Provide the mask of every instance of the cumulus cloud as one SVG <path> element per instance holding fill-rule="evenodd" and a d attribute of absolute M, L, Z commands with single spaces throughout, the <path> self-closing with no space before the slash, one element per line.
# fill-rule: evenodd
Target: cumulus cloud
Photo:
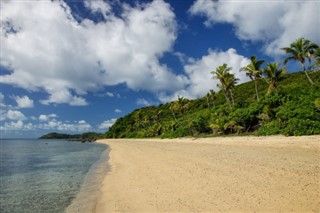
<path fill-rule="evenodd" d="M 12 130 L 21 130 L 24 126 L 24 125 L 23 121 L 19 120 L 17 121 L 5 122 L 3 126 L 2 124 L 0 127 L 0 130 L 7 130 L 5 131 Z"/>
<path fill-rule="evenodd" d="M 104 121 L 97 127 L 102 130 L 107 130 L 115 123 L 117 119 L 116 118 L 112 118 L 112 119 Z"/>
<path fill-rule="evenodd" d="M 47 130 L 54 130 L 68 132 L 83 132 L 88 131 L 92 129 L 92 126 L 85 121 L 83 120 L 77 121 L 73 123 L 71 123 L 60 121 L 55 120 L 51 120 L 49 121 L 44 123 L 40 123 L 37 127 L 37 128 Z"/>
<path fill-rule="evenodd" d="M 82 19 L 79 23 L 75 20 L 68 5 L 62 1 L 4 1 L 1 6 L 1 46 L 3 54 L 0 61 L 1 65 L 13 71 L 9 74 L 1 75 L 1 83 L 10 84 L 31 91 L 45 91 L 48 95 L 47 99 L 41 100 L 41 104 L 58 104 L 65 103 L 76 106 L 88 104 L 83 96 L 89 92 L 93 92 L 105 86 L 110 86 L 124 83 L 132 90 L 144 90 L 155 93 L 161 91 L 172 92 L 185 86 L 185 77 L 175 74 L 165 65 L 160 63 L 159 60 L 165 52 L 171 51 L 177 33 L 175 16 L 170 5 L 161 0 L 154 0 L 153 2 L 132 7 L 126 5 L 120 16 L 112 14 L 110 5 L 101 1 L 85 1 L 84 5 L 93 12 L 108 14 L 108 18 L 98 23 L 88 19 Z"/>
<path fill-rule="evenodd" d="M 84 3 L 85 7 L 86 7 L 92 11 L 94 13 L 100 13 L 106 18 L 109 13 L 110 13 L 112 9 L 110 5 L 106 2 L 102 0 L 93 0 L 95 1 L 89 0 L 85 0 Z"/>
<path fill-rule="evenodd" d="M 158 103 L 144 99 L 145 98 L 138 98 L 136 102 L 137 105 L 148 106 L 157 105 Z"/>
<path fill-rule="evenodd" d="M 44 121 L 44 122 L 49 120 L 53 118 L 57 118 L 58 116 L 55 114 L 51 114 L 47 115 L 41 114 L 39 117 L 39 121 Z"/>
<path fill-rule="evenodd" d="M 15 121 L 22 120 L 20 121 L 25 120 L 27 119 L 25 115 L 21 112 L 17 110 L 13 110 L 9 109 L 8 111 L 4 112 L 3 113 L 1 117 L 1 120 L 17 120 Z"/>
<path fill-rule="evenodd" d="M 17 102 L 18 108 L 32 108 L 34 105 L 34 103 L 32 99 L 31 99 L 27 96 L 21 96 L 23 97 L 16 96 L 11 97 Z"/>
<path fill-rule="evenodd" d="M 228 23 L 234 25 L 236 34 L 241 40 L 261 41 L 265 43 L 265 53 L 274 56 L 284 52 L 280 52 L 279 48 L 287 46 L 296 39 L 300 37 L 304 37 L 320 44 L 319 28 L 320 24 L 320 2 L 314 1 L 229 1 L 213 1 L 197 0 L 191 7 L 189 11 L 192 15 L 200 15 L 206 17 L 205 25 L 210 27 L 217 23 Z"/>
<path fill-rule="evenodd" d="M 231 72 L 234 73 L 237 78 L 239 78 L 239 82 L 242 83 L 250 80 L 244 72 L 239 72 L 240 68 L 245 66 L 249 64 L 250 60 L 243 56 L 238 54 L 235 49 L 230 48 L 226 51 L 215 51 L 209 49 L 208 54 L 199 59 L 189 58 L 187 63 L 184 65 L 184 69 L 188 78 L 189 85 L 183 90 L 179 90 L 172 95 L 160 94 L 160 98 L 163 102 L 167 102 L 177 98 L 178 96 L 182 96 L 191 99 L 203 97 L 210 89 L 217 91 L 219 90 L 216 85 L 217 85 L 218 81 L 217 79 L 212 79 L 212 75 L 211 72 L 221 65 L 225 63 L 229 66 L 233 68 Z"/>

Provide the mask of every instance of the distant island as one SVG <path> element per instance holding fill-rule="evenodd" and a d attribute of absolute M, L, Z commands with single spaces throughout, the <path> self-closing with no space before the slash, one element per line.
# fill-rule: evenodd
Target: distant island
<path fill-rule="evenodd" d="M 71 141 L 89 142 L 93 142 L 103 137 L 103 134 L 94 132 L 88 132 L 80 134 L 68 134 L 52 132 L 39 137 L 39 139 L 65 139 Z"/>

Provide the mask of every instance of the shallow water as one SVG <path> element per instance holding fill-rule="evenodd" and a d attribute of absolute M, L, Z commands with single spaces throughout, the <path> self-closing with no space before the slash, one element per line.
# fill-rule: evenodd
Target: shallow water
<path fill-rule="evenodd" d="M 83 143 L 69 142 L 62 140 L 0 140 L 0 172 L 0 213 L 9 212 L 63 212 L 68 207 L 79 191 L 86 174 L 90 168 L 100 157 L 102 152 L 106 150 L 107 146 L 102 144 L 92 143 Z"/>

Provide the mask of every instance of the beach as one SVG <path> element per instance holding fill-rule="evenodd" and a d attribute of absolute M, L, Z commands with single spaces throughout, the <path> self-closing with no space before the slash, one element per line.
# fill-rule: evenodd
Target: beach
<path fill-rule="evenodd" d="M 110 170 L 103 180 L 95 208 L 95 212 L 248 212 L 320 212 L 320 136 L 285 137 L 281 136 L 261 137 L 245 136 L 243 137 L 220 137 L 195 139 L 191 138 L 169 139 L 114 139 L 100 140 L 99 143 L 107 144 L 110 148 L 108 165 Z"/>

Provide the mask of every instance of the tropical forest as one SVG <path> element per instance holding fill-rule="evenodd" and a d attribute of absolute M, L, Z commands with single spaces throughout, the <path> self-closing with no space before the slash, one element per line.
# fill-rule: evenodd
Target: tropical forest
<path fill-rule="evenodd" d="M 218 80 L 219 91 L 211 90 L 203 97 L 192 101 L 180 96 L 172 102 L 138 109 L 127 115 L 118 119 L 112 127 L 104 134 L 104 138 L 134 138 L 157 137 L 165 138 L 186 137 L 198 137 L 232 135 L 273 135 L 280 134 L 290 136 L 309 135 L 320 134 L 320 46 L 304 38 L 299 38 L 288 46 L 280 49 L 286 53 L 285 61 L 269 63 L 252 55 L 250 64 L 241 68 L 240 72 L 245 72 L 251 81 L 237 85 L 239 80 L 234 75 L 231 68 L 227 63 L 212 69 L 212 78 Z M 300 64 L 301 71 L 287 71 L 286 64 L 290 61 Z"/>

